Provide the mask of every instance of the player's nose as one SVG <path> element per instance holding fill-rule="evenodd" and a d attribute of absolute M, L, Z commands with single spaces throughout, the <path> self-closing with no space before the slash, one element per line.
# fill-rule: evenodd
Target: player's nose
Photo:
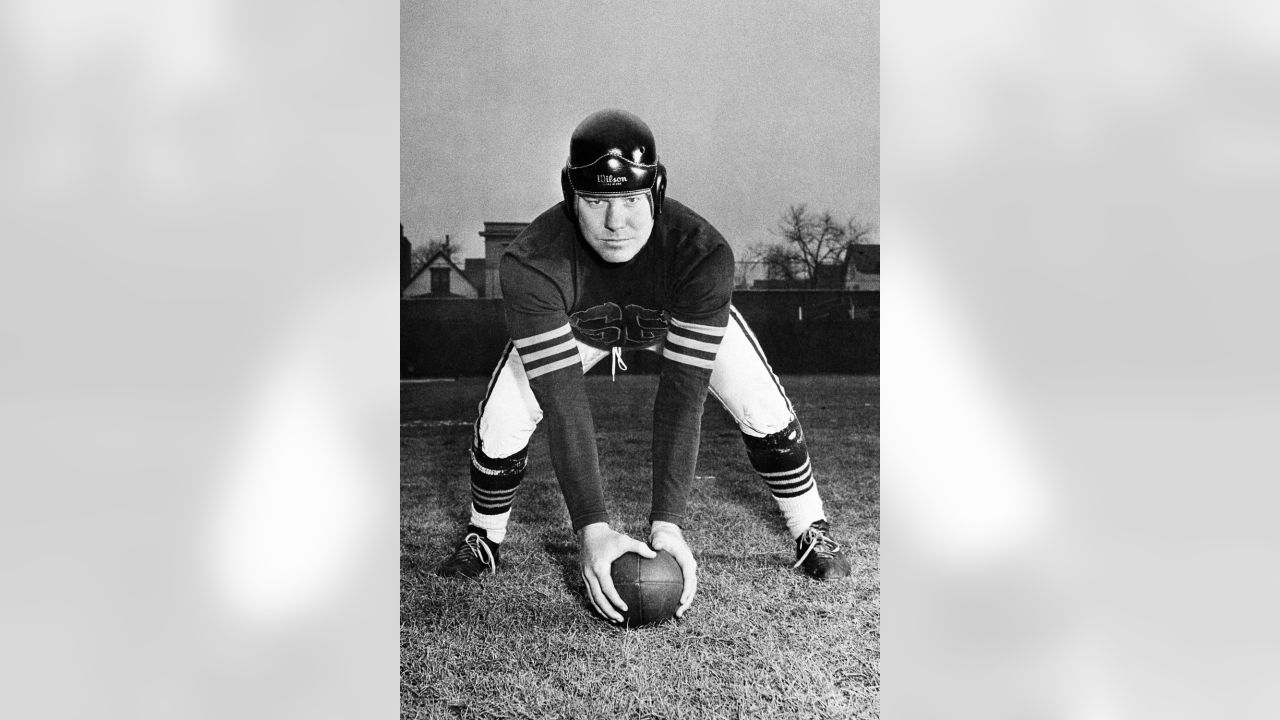
<path fill-rule="evenodd" d="M 614 200 L 608 203 L 605 220 L 605 224 L 608 229 L 614 231 L 621 230 L 626 226 L 627 218 L 627 212 L 622 202 Z"/>

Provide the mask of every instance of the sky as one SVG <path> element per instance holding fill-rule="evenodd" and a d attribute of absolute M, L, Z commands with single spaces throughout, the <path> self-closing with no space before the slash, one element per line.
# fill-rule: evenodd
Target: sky
<path fill-rule="evenodd" d="M 529 221 L 559 200 L 558 176 L 573 128 L 590 112 L 613 106 L 638 114 L 653 129 L 660 159 L 668 168 L 670 194 L 708 219 L 728 238 L 740 260 L 754 244 L 772 241 L 769 231 L 789 205 L 798 203 L 879 224 L 879 68 L 878 5 L 864 0 L 853 2 L 619 3 L 554 1 L 533 3 L 406 2 L 401 5 L 401 222 L 414 245 L 449 236 L 467 258 L 484 254 L 480 232 L 485 221 Z"/>

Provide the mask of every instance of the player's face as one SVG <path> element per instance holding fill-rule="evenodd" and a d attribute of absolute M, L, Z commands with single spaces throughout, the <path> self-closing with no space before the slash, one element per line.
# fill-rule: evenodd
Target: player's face
<path fill-rule="evenodd" d="M 595 197 L 577 196 L 576 207 L 579 226 L 584 237 L 593 250 L 606 262 L 619 263 L 630 261 L 649 240 L 653 225 L 653 218 L 647 193 L 620 197 Z"/>

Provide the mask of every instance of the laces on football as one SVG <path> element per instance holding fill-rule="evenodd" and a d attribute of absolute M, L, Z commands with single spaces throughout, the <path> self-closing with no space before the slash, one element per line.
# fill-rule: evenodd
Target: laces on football
<path fill-rule="evenodd" d="M 810 554 L 814 554 L 820 557 L 830 557 L 839 552 L 841 548 L 840 544 L 835 541 L 823 531 L 816 528 L 809 528 L 800 536 L 799 543 L 806 546 L 804 551 L 793 566 L 793 568 L 799 568 Z"/>

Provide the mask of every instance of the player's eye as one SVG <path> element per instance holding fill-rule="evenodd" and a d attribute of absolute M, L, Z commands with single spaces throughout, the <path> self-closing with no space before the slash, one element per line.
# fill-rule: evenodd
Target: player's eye
<path fill-rule="evenodd" d="M 591 207 L 595 208 L 603 205 L 603 200 L 595 198 L 584 198 L 585 202 Z"/>
<path fill-rule="evenodd" d="M 636 204 L 639 198 L 635 196 L 625 198 L 626 205 L 632 205 Z"/>

